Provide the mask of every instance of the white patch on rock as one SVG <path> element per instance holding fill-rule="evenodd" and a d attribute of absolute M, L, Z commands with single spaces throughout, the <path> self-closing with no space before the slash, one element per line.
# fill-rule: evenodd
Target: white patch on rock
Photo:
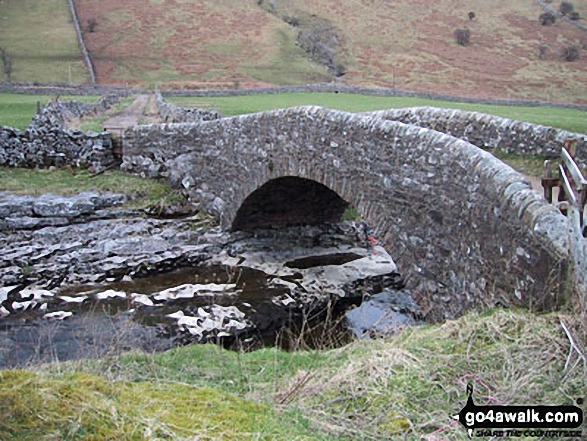
<path fill-rule="evenodd" d="M 235 332 L 243 330 L 251 325 L 245 318 L 245 314 L 236 307 L 232 306 L 225 307 L 217 305 L 213 305 L 205 308 L 199 307 L 195 316 L 187 316 L 181 311 L 167 315 L 167 317 L 177 319 L 177 324 L 180 329 L 187 332 L 201 340 L 207 337 L 224 337 L 234 335 Z"/>
<path fill-rule="evenodd" d="M 167 317 L 175 319 L 179 319 L 183 317 L 184 317 L 184 315 L 183 311 L 177 311 L 176 313 L 168 314 L 165 316 Z"/>
<path fill-rule="evenodd" d="M 130 295 L 130 299 L 131 297 L 133 303 L 136 303 L 141 304 L 147 306 L 154 306 L 154 304 L 150 297 L 144 294 L 141 294 L 133 293 L 131 294 Z"/>
<path fill-rule="evenodd" d="M 103 300 L 111 298 L 123 298 L 123 299 L 127 297 L 126 293 L 118 291 L 112 290 L 106 290 L 106 291 L 98 293 L 95 295 L 95 299 L 99 300 Z"/>
<path fill-rule="evenodd" d="M 236 289 L 236 284 L 219 284 L 211 283 L 209 284 L 186 284 L 167 289 L 156 294 L 153 298 L 159 301 L 165 301 L 188 298 L 201 297 L 213 297 L 219 295 L 224 295 L 233 296 L 237 294 Z"/>
<path fill-rule="evenodd" d="M 54 312 L 48 313 L 43 316 L 45 319 L 62 320 L 69 317 L 73 315 L 73 313 L 72 312 L 60 311 L 56 311 L 58 312 Z"/>
<path fill-rule="evenodd" d="M 87 299 L 89 297 L 81 295 L 83 296 L 77 296 L 73 297 L 69 296 L 59 296 L 58 298 L 63 301 L 67 303 L 81 303 Z"/>

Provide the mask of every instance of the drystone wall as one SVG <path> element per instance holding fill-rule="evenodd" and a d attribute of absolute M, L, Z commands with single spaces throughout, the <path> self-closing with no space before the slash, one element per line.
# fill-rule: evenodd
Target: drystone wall
<path fill-rule="evenodd" d="M 66 118 L 73 116 L 82 116 L 95 113 L 106 109 L 118 101 L 118 96 L 105 97 L 95 104 L 72 102 L 51 101 L 36 114 L 26 131 L 23 131 L 9 127 L 0 127 L 0 165 L 15 167 L 42 168 L 53 166 L 61 167 L 65 166 L 88 167 L 98 171 L 117 161 L 114 155 L 112 142 L 109 133 L 87 133 L 67 130 L 64 126 Z"/>
<path fill-rule="evenodd" d="M 78 39 L 79 44 L 83 54 L 85 62 L 90 78 L 90 82 L 95 85 L 96 81 L 96 77 L 94 67 L 90 55 L 89 51 L 88 51 L 83 38 L 83 34 L 79 20 L 74 2 L 74 0 L 68 0 L 70 10 Z"/>
<path fill-rule="evenodd" d="M 147 89 L 132 88 L 128 88 L 116 86 L 109 86 L 94 84 L 62 83 L 24 82 L 0 82 L 0 92 L 34 95 L 72 95 L 76 96 L 85 95 L 106 95 L 115 94 L 121 97 L 126 97 L 135 94 L 140 94 L 149 93 Z"/>
<path fill-rule="evenodd" d="M 221 118 L 221 114 L 217 111 L 202 109 L 181 107 L 166 101 L 161 94 L 162 93 L 156 92 L 156 104 L 159 117 L 166 122 L 174 123 L 210 121 Z"/>
<path fill-rule="evenodd" d="M 513 153 L 521 155 L 540 155 L 554 157 L 559 157 L 562 148 L 567 139 L 574 139 L 578 140 L 577 153 L 577 160 L 583 164 L 587 164 L 587 135 L 567 131 L 550 127 L 528 123 L 476 112 L 469 112 L 451 109 L 442 109 L 430 107 L 413 107 L 415 108 L 396 109 L 373 112 L 364 114 L 372 117 L 401 122 L 445 133 L 468 142 L 478 147 L 486 149 L 496 149 L 509 153 Z"/>
<path fill-rule="evenodd" d="M 524 177 L 486 152 L 465 141 L 432 130 L 366 115 L 357 115 L 314 107 L 303 107 L 228 118 L 196 124 L 173 124 L 134 127 L 125 132 L 124 168 L 153 176 L 167 176 L 173 184 L 183 186 L 204 209 L 216 214 L 224 227 L 230 228 L 240 205 L 259 187 L 276 178 L 295 176 L 313 180 L 325 185 L 356 207 L 397 262 L 406 281 L 429 318 L 451 318 L 469 309 L 504 304 L 531 305 L 540 308 L 550 308 L 565 302 L 563 286 L 568 276 L 569 254 L 569 224 L 567 219 L 535 193 Z"/>
<path fill-rule="evenodd" d="M 50 112 L 54 113 L 61 113 L 66 118 L 71 116 L 76 117 L 81 117 L 99 114 L 105 112 L 113 106 L 120 103 L 120 97 L 116 94 L 108 94 L 100 98 L 97 103 L 87 103 L 76 101 L 64 101 L 56 100 L 49 103 L 48 106 L 51 106 Z"/>

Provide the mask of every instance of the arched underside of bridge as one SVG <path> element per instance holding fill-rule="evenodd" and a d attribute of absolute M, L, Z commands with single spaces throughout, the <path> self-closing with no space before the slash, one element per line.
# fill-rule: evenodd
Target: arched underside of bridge
<path fill-rule="evenodd" d="M 335 192 L 322 184 L 312 180 L 293 176 L 286 176 L 270 180 L 250 194 L 243 202 L 236 214 L 231 226 L 232 230 L 252 230 L 260 228 L 280 228 L 293 225 L 315 225 L 339 222 L 349 204 Z"/>
<path fill-rule="evenodd" d="M 224 227 L 251 227 L 260 223 L 258 207 L 274 203 L 263 199 L 263 193 L 280 179 L 301 178 L 322 184 L 356 207 L 388 249 L 429 318 L 451 318 L 468 309 L 504 304 L 531 305 L 540 308 L 551 308 L 562 302 L 568 264 L 568 222 L 557 210 L 543 201 L 522 176 L 489 154 L 466 142 L 431 130 L 382 119 L 313 107 L 304 107 L 247 115 L 193 125 L 177 124 L 138 129 L 129 135 L 166 168 L 173 182 L 183 182 L 206 209 L 216 213 Z M 308 200 L 292 202 L 307 213 L 317 208 L 303 204 Z M 302 188 L 295 186 L 280 190 L 284 197 L 292 197 L 287 192 Z M 257 202 L 242 204 L 251 195 Z"/>

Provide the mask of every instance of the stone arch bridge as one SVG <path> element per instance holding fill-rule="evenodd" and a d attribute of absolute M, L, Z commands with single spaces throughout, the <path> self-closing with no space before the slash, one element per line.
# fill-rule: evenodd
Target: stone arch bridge
<path fill-rule="evenodd" d="M 241 229 L 303 221 L 314 222 L 329 221 L 341 214 L 347 202 L 355 206 L 394 258 L 416 298 L 424 308 L 429 318 L 438 319 L 454 317 L 471 308 L 481 308 L 498 304 L 523 305 L 547 309 L 565 302 L 565 288 L 569 272 L 569 225 L 566 218 L 534 192 L 526 179 L 490 154 L 461 139 L 429 129 L 390 120 L 390 113 L 353 114 L 316 107 L 301 107 L 241 116 L 194 124 L 173 124 L 134 127 L 125 133 L 124 168 L 152 176 L 167 175 L 173 184 L 184 186 L 203 208 L 215 214 L 225 228 Z"/>

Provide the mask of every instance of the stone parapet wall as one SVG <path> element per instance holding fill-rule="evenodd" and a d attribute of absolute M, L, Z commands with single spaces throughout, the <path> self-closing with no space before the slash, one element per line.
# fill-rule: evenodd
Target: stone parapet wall
<path fill-rule="evenodd" d="M 171 124 L 135 127 L 125 132 L 124 166 L 129 170 L 154 176 L 167 176 L 173 184 L 183 186 L 204 209 L 215 214 L 225 228 L 230 228 L 240 206 L 251 193 L 273 178 L 295 176 L 314 180 L 327 186 L 357 208 L 393 257 L 428 317 L 438 319 L 454 317 L 469 309 L 505 304 L 550 308 L 566 302 L 564 285 L 568 278 L 569 258 L 569 224 L 567 219 L 535 193 L 524 177 L 486 152 L 463 140 L 435 131 L 367 115 L 356 115 L 314 107 L 303 107 L 235 117 L 196 124 Z"/>
<path fill-rule="evenodd" d="M 550 127 L 498 117 L 477 112 L 470 112 L 458 110 L 427 107 L 415 107 L 411 108 L 386 110 L 362 114 L 375 118 L 396 121 L 442 132 L 466 141 L 478 147 L 486 149 L 497 149 L 505 152 L 521 155 L 540 155 L 554 157 L 559 157 L 562 148 L 567 139 L 574 139 L 578 140 L 577 153 L 577 160 L 583 164 L 587 164 L 587 135 L 567 131 Z"/>
<path fill-rule="evenodd" d="M 203 109 L 182 107 L 176 105 L 165 100 L 161 93 L 157 92 L 156 95 L 156 104 L 159 117 L 166 122 L 176 123 L 209 121 L 221 118 L 221 114 L 216 111 Z"/>

